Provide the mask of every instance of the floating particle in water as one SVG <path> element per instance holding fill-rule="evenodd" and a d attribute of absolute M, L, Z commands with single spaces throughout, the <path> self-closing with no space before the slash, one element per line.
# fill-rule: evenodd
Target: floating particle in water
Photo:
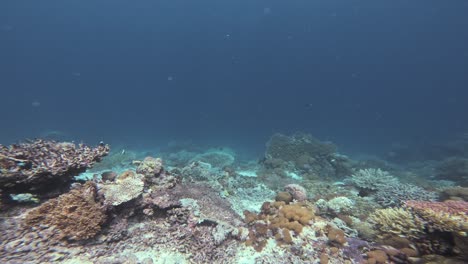
<path fill-rule="evenodd" d="M 272 14 L 271 13 L 271 8 L 269 7 L 265 7 L 263 10 L 263 14 L 266 15 Z"/>
<path fill-rule="evenodd" d="M 81 73 L 79 72 L 72 72 L 72 75 L 76 77 L 80 77 L 81 75 Z"/>
<path fill-rule="evenodd" d="M 42 104 L 37 100 L 35 100 L 31 103 L 32 107 L 38 107 Z"/>
<path fill-rule="evenodd" d="M 168 81 L 172 81 L 174 79 L 173 76 L 168 76 L 167 79 Z"/>

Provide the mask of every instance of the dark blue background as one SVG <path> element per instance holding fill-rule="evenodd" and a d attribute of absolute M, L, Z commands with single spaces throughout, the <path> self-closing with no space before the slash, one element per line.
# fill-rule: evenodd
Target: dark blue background
<path fill-rule="evenodd" d="M 63 131 L 74 139 L 94 143 L 100 140 L 116 144 L 159 146 L 170 140 L 188 139 L 197 142 L 210 142 L 261 151 L 268 137 L 274 132 L 307 131 L 323 140 L 332 140 L 346 150 L 373 151 L 392 145 L 418 141 L 434 141 L 468 131 L 468 0 L 439 1 L 433 0 L 393 1 L 323 0 L 278 1 L 228 0 L 138 0 L 54 0 L 2 0 L 0 4 L 0 143 L 8 144 L 17 139 L 37 136 L 50 130 Z M 32 102 L 40 102 L 40 106 L 32 106 Z"/>

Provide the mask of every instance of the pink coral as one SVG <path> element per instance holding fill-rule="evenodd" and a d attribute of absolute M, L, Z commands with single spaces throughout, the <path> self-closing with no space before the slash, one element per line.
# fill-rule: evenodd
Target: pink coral
<path fill-rule="evenodd" d="M 468 202 L 462 201 L 456 201 L 448 200 L 450 201 L 440 202 L 416 201 L 406 201 L 405 206 L 410 209 L 424 220 L 426 221 L 428 226 L 433 230 L 437 230 L 451 232 L 468 233 Z"/>

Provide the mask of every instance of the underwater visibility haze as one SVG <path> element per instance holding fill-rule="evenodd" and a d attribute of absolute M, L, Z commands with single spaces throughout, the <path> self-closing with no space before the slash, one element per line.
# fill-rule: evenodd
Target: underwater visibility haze
<path fill-rule="evenodd" d="M 467 263 L 468 257 L 468 0 L 449 1 L 281 0 L 140 0 L 58 1 L 5 0 L 0 2 L 0 191 L 0 263 Z"/>

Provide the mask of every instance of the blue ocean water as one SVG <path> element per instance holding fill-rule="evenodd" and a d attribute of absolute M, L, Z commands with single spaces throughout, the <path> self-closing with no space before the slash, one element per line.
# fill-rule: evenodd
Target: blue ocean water
<path fill-rule="evenodd" d="M 51 1 L 4 0 L 0 2 L 0 88 L 1 92 L 0 143 L 9 144 L 17 140 L 53 134 L 66 138 L 94 144 L 102 140 L 111 144 L 139 147 L 159 147 L 171 141 L 189 141 L 203 144 L 228 146 L 254 153 L 261 153 L 268 138 L 275 132 L 290 133 L 303 130 L 321 139 L 335 142 L 343 151 L 375 153 L 388 150 L 392 145 L 431 142 L 449 138 L 468 131 L 468 2 L 463 0 L 441 1 L 429 0 L 421 1 L 306 0 L 291 1 L 149 0 Z"/>

